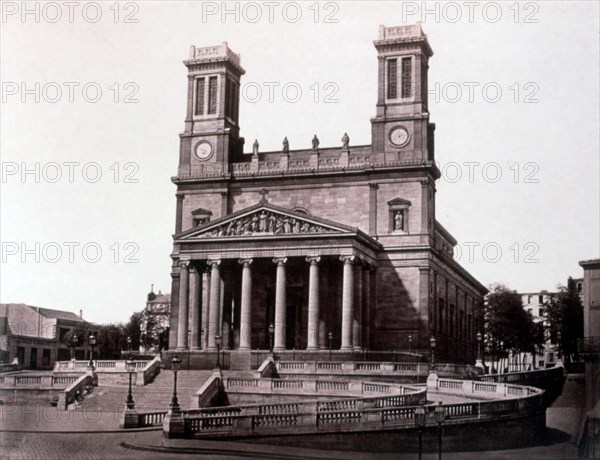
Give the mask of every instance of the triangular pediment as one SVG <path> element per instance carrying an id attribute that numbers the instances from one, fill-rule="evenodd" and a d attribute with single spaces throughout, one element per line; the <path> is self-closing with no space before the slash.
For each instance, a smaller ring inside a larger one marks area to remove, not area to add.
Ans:
<path id="1" fill-rule="evenodd" d="M 388 202 L 388 205 L 391 206 L 397 205 L 410 206 L 411 204 L 411 202 L 407 200 L 400 198 L 396 198 Z"/>
<path id="2" fill-rule="evenodd" d="M 287 236 L 319 234 L 352 234 L 358 232 L 356 228 L 348 226 L 325 219 L 265 203 L 258 204 L 204 224 L 176 235 L 175 240 L 191 240 L 207 238 L 220 238 L 278 236 L 283 237 Z"/>

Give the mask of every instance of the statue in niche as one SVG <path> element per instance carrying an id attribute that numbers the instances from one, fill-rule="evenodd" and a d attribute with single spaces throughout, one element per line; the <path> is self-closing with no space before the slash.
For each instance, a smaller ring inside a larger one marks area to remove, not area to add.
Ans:
<path id="1" fill-rule="evenodd" d="M 394 211 L 394 218 L 393 223 L 394 221 L 394 226 L 393 230 L 396 231 L 404 231 L 404 210 Z"/>
<path id="2" fill-rule="evenodd" d="M 345 132 L 341 140 L 342 144 L 342 149 L 344 150 L 348 150 L 349 146 L 349 142 L 350 140 L 348 135 L 347 134 Z"/>
<path id="3" fill-rule="evenodd" d="M 283 148 L 282 150 L 284 154 L 290 153 L 289 152 L 289 142 L 287 138 L 288 137 L 284 137 L 283 142 Z"/>
<path id="4" fill-rule="evenodd" d="M 315 134 L 312 140 L 312 149 L 313 151 L 317 151 L 319 146 L 320 142 L 316 134 Z"/>
<path id="5" fill-rule="evenodd" d="M 253 144 L 253 155 L 258 155 L 259 148 L 259 144 L 257 140 L 256 138 Z"/>

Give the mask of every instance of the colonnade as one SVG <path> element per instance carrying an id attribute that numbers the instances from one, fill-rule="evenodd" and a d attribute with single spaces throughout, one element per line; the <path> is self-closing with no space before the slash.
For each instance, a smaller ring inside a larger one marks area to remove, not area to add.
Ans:
<path id="1" fill-rule="evenodd" d="M 223 301 L 222 278 L 221 274 L 222 260 L 205 260 L 207 270 L 201 270 L 189 260 L 179 262 L 179 301 L 176 346 L 177 350 L 204 350 L 213 351 L 217 349 L 217 337 L 229 328 L 221 311 Z M 362 303 L 363 278 L 359 277 L 357 286 L 355 279 L 356 255 L 338 256 L 343 265 L 342 274 L 342 284 L 340 350 L 350 351 L 360 347 L 363 316 L 361 309 Z M 305 257 L 308 268 L 308 304 L 306 349 L 313 351 L 327 347 L 321 308 L 321 281 L 320 276 L 321 256 Z M 271 260 L 275 267 L 275 300 L 273 326 L 273 351 L 286 350 L 286 331 L 287 283 L 288 257 L 276 257 Z M 241 267 L 241 285 L 239 317 L 239 350 L 251 350 L 252 309 L 260 307 L 252 304 L 254 258 L 237 259 Z M 359 310 L 355 309 L 358 298 Z M 202 295 L 202 286 L 207 292 Z M 233 321 L 233 317 L 226 320 Z"/>

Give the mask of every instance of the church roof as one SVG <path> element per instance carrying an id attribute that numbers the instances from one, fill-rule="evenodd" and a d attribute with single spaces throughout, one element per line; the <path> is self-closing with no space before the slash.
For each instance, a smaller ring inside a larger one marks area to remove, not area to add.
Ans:
<path id="1" fill-rule="evenodd" d="M 12 303 L 8 304 L 0 304 L 0 316 L 10 316 L 10 310 L 16 309 L 17 311 L 25 309 L 32 309 L 48 319 L 58 319 L 71 321 L 86 322 L 80 316 L 74 313 L 66 311 L 45 308 L 32 306 L 21 303 Z"/>

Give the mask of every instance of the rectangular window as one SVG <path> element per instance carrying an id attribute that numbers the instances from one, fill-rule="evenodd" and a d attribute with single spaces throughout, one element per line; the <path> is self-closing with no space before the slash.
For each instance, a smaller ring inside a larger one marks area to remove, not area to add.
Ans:
<path id="1" fill-rule="evenodd" d="M 543 295 L 539 295 L 538 298 L 538 302 L 539 304 L 543 304 Z"/>
<path id="2" fill-rule="evenodd" d="M 387 85 L 387 99 L 397 99 L 397 60 L 395 59 L 388 60 Z"/>
<path id="3" fill-rule="evenodd" d="M 204 115 L 204 106 L 205 84 L 205 78 L 200 78 L 196 80 L 196 104 L 195 115 Z"/>
<path id="4" fill-rule="evenodd" d="M 412 61 L 410 57 L 402 58 L 402 98 L 408 98 L 412 96 Z"/>
<path id="5" fill-rule="evenodd" d="M 49 366 L 50 364 L 51 354 L 51 350 L 49 349 L 43 349 L 42 360 L 42 365 L 45 366 Z"/>
<path id="6" fill-rule="evenodd" d="M 540 308 L 539 311 L 539 315 L 540 317 L 544 316 L 544 308 Z"/>
<path id="7" fill-rule="evenodd" d="M 215 76 L 209 78 L 208 101 L 208 114 L 217 114 L 217 77 Z"/>

